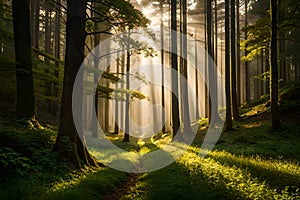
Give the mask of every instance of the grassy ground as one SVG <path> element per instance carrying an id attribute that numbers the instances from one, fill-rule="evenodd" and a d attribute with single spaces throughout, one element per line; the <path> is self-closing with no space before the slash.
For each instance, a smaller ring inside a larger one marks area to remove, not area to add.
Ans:
<path id="1" fill-rule="evenodd" d="M 281 132 L 272 133 L 270 123 L 266 114 L 248 116 L 248 119 L 235 123 L 235 130 L 222 135 L 214 150 L 205 158 L 200 158 L 198 154 L 205 131 L 200 131 L 193 144 L 183 156 L 174 163 L 160 170 L 135 176 L 108 168 L 90 169 L 84 169 L 80 171 L 70 170 L 63 161 L 58 162 L 51 152 L 51 148 L 54 142 L 57 129 L 51 126 L 44 126 L 44 129 L 35 129 L 29 126 L 26 121 L 16 121 L 12 118 L 1 118 L 0 131 L 0 146 L 1 176 L 0 195 L 1 199 L 283 199 L 300 199 L 300 170 L 299 166 L 300 156 L 300 125 L 289 119 L 295 115 L 294 111 L 285 115 L 283 128 Z M 149 141 L 145 143 L 132 142 L 128 144 L 121 143 L 121 137 L 111 135 L 110 137 L 116 144 L 125 149 L 138 152 L 147 149 L 153 150 L 158 148 Z"/>
<path id="2" fill-rule="evenodd" d="M 25 120 L 17 120 L 12 117 L 15 95 L 10 95 L 14 84 L 13 73 L 9 72 L 10 78 L 0 77 L 7 87 L 0 91 L 1 100 L 0 105 L 1 110 L 0 117 L 0 199 L 98 199 L 112 200 L 117 199 L 140 199 L 144 200 L 161 199 L 273 199 L 300 199 L 299 189 L 300 185 L 300 115 L 299 86 L 286 89 L 282 91 L 280 108 L 283 125 L 282 131 L 272 133 L 269 117 L 270 109 L 266 97 L 241 107 L 242 120 L 234 124 L 235 130 L 223 134 L 212 152 L 205 159 L 198 156 L 205 133 L 204 127 L 198 133 L 193 143 L 182 157 L 170 165 L 157 171 L 135 175 L 118 171 L 110 168 L 84 169 L 78 171 L 70 169 L 63 160 L 58 161 L 56 155 L 51 152 L 57 132 L 57 127 L 42 123 L 44 129 L 37 129 Z M 121 143 L 121 136 L 109 135 L 110 139 L 117 145 L 124 149 L 142 154 L 160 148 L 149 141 L 133 140 L 129 144 Z M 201 126 L 205 126 L 205 122 L 201 122 Z"/>

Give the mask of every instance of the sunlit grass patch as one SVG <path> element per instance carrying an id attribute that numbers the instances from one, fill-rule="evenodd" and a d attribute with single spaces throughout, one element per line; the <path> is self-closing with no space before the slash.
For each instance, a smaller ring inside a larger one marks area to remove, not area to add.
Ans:
<path id="1" fill-rule="evenodd" d="M 244 199 L 282 199 L 284 195 L 286 195 L 286 190 L 279 192 L 274 188 L 270 187 L 267 183 L 256 178 L 250 173 L 246 170 L 239 167 L 235 165 L 225 165 L 218 162 L 210 158 L 206 158 L 202 159 L 196 154 L 192 152 L 187 152 L 178 162 L 186 167 L 191 177 L 196 178 L 205 178 L 208 182 L 221 190 L 224 190 L 224 188 L 229 191 L 234 197 Z M 289 193 L 290 197 L 292 198 L 293 194 Z M 299 198 L 300 194 L 297 194 Z"/>
<path id="2" fill-rule="evenodd" d="M 121 185 L 122 181 L 126 180 L 127 176 L 126 174 L 112 169 L 106 168 L 102 168 L 104 169 L 91 170 L 84 172 L 73 173 L 68 179 L 62 179 L 54 184 L 48 188 L 47 193 L 40 197 L 43 199 L 99 199 L 106 194 L 115 190 L 117 185 Z"/>
<path id="3" fill-rule="evenodd" d="M 214 151 L 209 154 L 209 157 L 214 159 L 222 164 L 232 166 L 237 166 L 245 169 L 254 176 L 263 181 L 265 181 L 272 186 L 279 189 L 283 189 L 288 186 L 295 188 L 300 188 L 300 168 L 299 163 L 288 161 L 278 158 L 265 159 L 258 155 L 254 156 L 236 156 L 224 151 L 220 152 Z"/>

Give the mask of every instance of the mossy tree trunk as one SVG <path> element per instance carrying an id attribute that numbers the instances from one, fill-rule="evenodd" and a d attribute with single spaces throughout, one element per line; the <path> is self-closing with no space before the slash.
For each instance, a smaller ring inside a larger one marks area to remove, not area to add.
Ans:
<path id="1" fill-rule="evenodd" d="M 34 89 L 34 85 L 32 67 L 32 51 L 31 46 L 30 23 L 30 5 L 29 0 L 22 0 L 24 1 L 16 0 L 12 0 L 13 20 L 13 24 L 15 47 L 16 69 L 17 93 L 16 112 L 17 118 L 28 118 L 35 121 L 36 109 Z"/>

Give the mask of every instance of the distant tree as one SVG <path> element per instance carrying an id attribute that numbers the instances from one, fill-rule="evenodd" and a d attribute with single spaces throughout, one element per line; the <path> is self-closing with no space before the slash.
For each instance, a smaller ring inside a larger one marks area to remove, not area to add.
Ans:
<path id="1" fill-rule="evenodd" d="M 30 7 L 29 0 L 25 0 L 21 1 L 17 0 L 13 0 L 12 3 L 13 20 L 13 24 L 15 47 L 16 69 L 17 95 L 16 114 L 18 118 L 28 118 L 35 122 L 36 112 L 36 107 L 34 89 L 34 85 L 32 67 L 32 51 L 31 46 L 30 23 L 30 13 L 29 9 Z"/>
<path id="2" fill-rule="evenodd" d="M 171 32 L 172 30 L 171 37 L 171 44 L 172 52 L 171 57 L 172 69 L 176 72 L 178 72 L 177 43 L 177 1 L 175 0 L 171 0 Z M 173 135 L 173 139 L 178 131 L 179 134 L 180 128 L 179 107 L 178 99 L 175 94 L 178 94 L 178 74 L 176 73 L 172 73 L 172 117 Z"/>
<path id="3" fill-rule="evenodd" d="M 125 129 L 123 142 L 129 142 L 130 126 L 129 112 L 130 98 L 129 100 L 130 96 L 128 92 L 126 93 L 125 108 Z M 131 60 L 130 45 L 129 41 L 127 41 L 126 48 L 126 84 L 126 90 L 129 90 L 130 88 L 130 72 Z M 130 32 L 128 32 L 128 39 L 130 36 Z"/>
<path id="4" fill-rule="evenodd" d="M 232 111 L 233 117 L 236 121 L 239 117 L 238 110 L 237 97 L 237 93 L 236 88 L 237 84 L 236 83 L 236 65 L 237 61 L 236 58 L 236 29 L 235 22 L 236 18 L 235 11 L 235 0 L 230 0 L 231 4 L 230 8 L 231 12 L 230 18 L 231 20 L 231 63 L 231 91 L 232 107 Z"/>
<path id="5" fill-rule="evenodd" d="M 162 84 L 161 88 L 162 92 L 161 94 L 162 96 L 161 100 L 162 102 L 162 106 L 164 109 L 165 105 L 165 97 L 164 84 L 165 80 L 164 69 L 164 60 L 165 56 L 164 45 L 164 0 L 160 0 L 160 14 L 161 20 L 160 24 L 161 32 L 160 30 L 161 36 L 160 40 L 161 44 L 161 55 L 162 75 Z M 162 112 L 162 124 L 163 122 L 162 133 L 164 134 L 166 133 L 165 118 L 166 120 L 165 112 Z"/>
<path id="6" fill-rule="evenodd" d="M 183 102 L 183 119 L 184 125 L 183 129 L 184 134 L 191 134 L 192 132 L 191 127 L 190 116 L 188 92 L 188 75 L 187 48 L 187 1 L 185 0 L 181 0 L 182 18 L 182 67 L 182 71 L 181 73 L 185 80 L 182 85 L 181 91 Z"/>
<path id="7" fill-rule="evenodd" d="M 270 1 L 271 13 L 271 26 L 272 24 L 271 33 L 271 57 L 270 61 L 271 65 L 270 90 L 271 100 L 271 106 L 272 126 L 273 130 L 275 131 L 281 128 L 280 117 L 279 117 L 278 96 L 278 70 L 277 49 L 277 18 L 278 4 L 277 0 L 272 0 Z"/>
<path id="8" fill-rule="evenodd" d="M 246 89 L 245 94 L 246 94 L 245 96 L 246 102 L 250 102 L 250 83 L 249 68 L 248 61 L 245 61 L 245 91 Z M 245 0 L 245 15 L 244 13 L 245 19 L 244 18 L 245 24 L 245 41 L 247 40 L 248 36 L 247 28 L 248 26 L 248 0 Z M 248 55 L 247 45 L 246 47 L 245 45 L 245 57 L 249 56 Z"/>

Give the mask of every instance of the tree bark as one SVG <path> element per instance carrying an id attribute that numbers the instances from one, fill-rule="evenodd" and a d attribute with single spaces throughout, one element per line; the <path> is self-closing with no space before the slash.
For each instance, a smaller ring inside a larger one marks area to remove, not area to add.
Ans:
<path id="1" fill-rule="evenodd" d="M 270 90 L 271 96 L 270 102 L 271 100 L 271 107 L 272 127 L 273 131 L 278 131 L 281 127 L 280 119 L 279 115 L 278 96 L 278 76 L 277 45 L 277 10 L 278 6 L 277 4 L 277 0 L 271 0 L 271 22 L 272 26 L 271 37 L 271 78 L 270 82 L 271 86 Z"/>
<path id="2" fill-rule="evenodd" d="M 14 40 L 15 47 L 16 69 L 17 93 L 16 112 L 16 116 L 19 118 L 27 118 L 35 120 L 36 112 L 35 96 L 34 89 L 34 85 L 32 67 L 32 51 L 31 47 L 30 24 L 30 19 L 29 0 L 25 0 L 21 1 L 17 0 L 12 1 L 13 20 Z"/>

